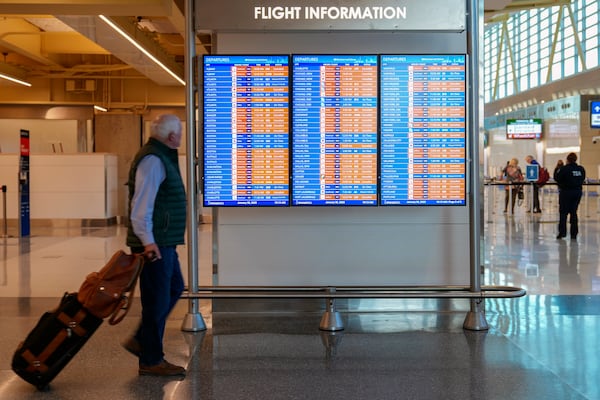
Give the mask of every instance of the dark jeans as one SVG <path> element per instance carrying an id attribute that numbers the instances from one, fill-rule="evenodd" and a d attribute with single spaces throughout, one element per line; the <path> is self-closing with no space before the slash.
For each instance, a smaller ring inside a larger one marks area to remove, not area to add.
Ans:
<path id="1" fill-rule="evenodd" d="M 570 234 L 571 238 L 575 238 L 578 234 L 578 220 L 577 211 L 582 195 L 582 190 L 559 190 L 559 217 L 558 232 L 559 236 L 566 236 L 567 228 L 567 216 L 570 216 Z"/>
<path id="2" fill-rule="evenodd" d="M 141 344 L 140 364 L 149 366 L 159 364 L 163 359 L 163 337 L 168 316 L 183 292 L 184 284 L 177 252 L 175 246 L 159 247 L 162 259 L 152 262 L 146 260 L 140 276 L 140 294 L 142 306 L 142 318 L 141 323 L 135 335 L 136 340 Z M 131 249 L 135 251 L 140 249 Z"/>

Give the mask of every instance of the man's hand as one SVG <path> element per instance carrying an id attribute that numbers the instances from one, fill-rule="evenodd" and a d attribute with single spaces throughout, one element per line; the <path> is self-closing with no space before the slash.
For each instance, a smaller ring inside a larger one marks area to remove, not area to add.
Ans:
<path id="1" fill-rule="evenodd" d="M 156 243 L 152 243 L 144 246 L 144 256 L 148 261 L 153 262 L 157 260 L 162 258 L 160 251 Z"/>

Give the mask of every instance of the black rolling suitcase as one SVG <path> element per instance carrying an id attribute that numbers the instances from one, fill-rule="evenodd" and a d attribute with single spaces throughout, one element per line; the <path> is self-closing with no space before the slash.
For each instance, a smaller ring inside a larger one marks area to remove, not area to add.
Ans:
<path id="1" fill-rule="evenodd" d="M 12 361 L 12 370 L 23 379 L 35 386 L 40 390 L 46 390 L 52 380 L 68 363 L 82 347 L 101 324 L 103 320 L 93 315 L 86 310 L 77 299 L 77 293 L 66 293 L 55 310 L 44 313 L 37 324 L 15 351 Z"/>

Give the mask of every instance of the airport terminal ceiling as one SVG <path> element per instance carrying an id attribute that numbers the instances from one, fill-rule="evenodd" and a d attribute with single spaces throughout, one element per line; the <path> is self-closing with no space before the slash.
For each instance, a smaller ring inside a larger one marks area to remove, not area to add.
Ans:
<path id="1" fill-rule="evenodd" d="M 105 28 L 98 15 L 108 16 L 112 22 L 123 30 L 135 34 L 136 38 L 158 59 L 170 68 L 177 75 L 183 79 L 185 47 L 184 43 L 185 21 L 184 14 L 185 0 L 114 0 L 110 1 L 88 0 L 47 2 L 41 5 L 38 0 L 3 1 L 0 5 L 0 72 L 15 75 L 25 80 L 35 78 L 64 80 L 66 91 L 93 91 L 99 80 L 148 79 L 160 86 L 179 86 L 180 82 L 148 60 L 115 32 Z M 501 20 L 506 13 L 537 7 L 545 7 L 563 4 L 570 1 L 543 0 L 539 1 L 507 0 L 485 0 L 485 20 L 490 23 Z M 198 55 L 211 53 L 211 34 L 196 34 L 196 51 Z"/>

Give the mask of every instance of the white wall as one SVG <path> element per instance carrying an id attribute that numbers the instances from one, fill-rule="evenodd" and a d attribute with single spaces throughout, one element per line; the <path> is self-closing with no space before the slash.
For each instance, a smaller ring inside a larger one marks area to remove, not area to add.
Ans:
<path id="1" fill-rule="evenodd" d="M 103 219 L 115 217 L 117 213 L 117 159 L 115 155 L 97 153 L 91 154 L 87 153 L 78 155 L 74 154 L 64 155 L 30 155 L 30 219 Z M 16 154 L 1 154 L 0 159 L 0 185 L 7 185 L 7 219 L 18 219 L 19 211 L 18 206 L 19 202 L 18 169 L 20 157 Z"/>
<path id="2" fill-rule="evenodd" d="M 18 153 L 20 150 L 20 129 L 29 130 L 30 140 L 30 151 L 32 154 L 55 153 L 76 153 L 78 150 L 77 120 L 55 120 L 33 119 L 2 119 L 2 123 L 0 129 L 0 152 L 5 153 Z"/>

